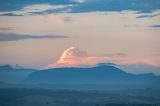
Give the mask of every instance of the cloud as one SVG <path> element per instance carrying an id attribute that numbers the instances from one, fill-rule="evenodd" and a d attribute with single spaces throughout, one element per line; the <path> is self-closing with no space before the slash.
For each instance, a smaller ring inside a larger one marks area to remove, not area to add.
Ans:
<path id="1" fill-rule="evenodd" d="M 76 47 L 71 47 L 67 49 L 62 53 L 62 54 L 60 58 L 57 62 L 58 63 L 53 64 L 55 63 L 51 64 L 50 63 L 47 67 L 51 68 L 54 67 L 67 67 L 78 66 L 84 64 L 86 64 L 85 59 L 87 55 L 88 54 L 84 51 L 83 51 Z"/>
<path id="2" fill-rule="evenodd" d="M 13 30 L 13 28 L 9 27 L 0 27 L 0 32 L 5 31 Z"/>
<path id="3" fill-rule="evenodd" d="M 150 27 L 160 28 L 160 25 L 153 25 Z"/>
<path id="4" fill-rule="evenodd" d="M 67 36 L 55 35 L 33 35 L 21 34 L 7 33 L 0 33 L 0 41 L 15 41 L 19 40 L 32 39 L 47 39 L 45 38 L 52 39 L 65 38 L 69 38 Z"/>
<path id="5" fill-rule="evenodd" d="M 67 57 L 71 58 L 74 57 L 72 58 L 79 57 L 85 57 L 87 55 L 85 51 L 83 51 L 76 47 L 70 47 L 70 48 L 64 51 L 61 57 L 61 59 L 65 58 L 69 58 Z"/>
<path id="6" fill-rule="evenodd" d="M 73 2 L 81 3 L 85 3 L 85 0 L 70 0 Z"/>
<path id="7" fill-rule="evenodd" d="M 6 15 L 10 16 L 8 15 L 13 16 L 17 16 L 32 15 L 39 14 L 48 13 L 50 11 L 57 11 L 61 12 L 59 11 L 65 12 L 69 12 L 67 11 L 68 9 L 69 8 L 74 6 L 73 4 L 59 5 L 44 4 L 36 4 L 32 5 L 26 6 L 19 10 L 11 11 L 4 12 L 0 12 L 0 15 L 3 15 L 8 16 Z"/>
<path id="8" fill-rule="evenodd" d="M 152 18 L 160 16 L 160 10 L 158 9 L 159 10 L 152 11 L 148 13 L 137 12 L 137 13 L 139 16 L 135 17 L 140 19 L 142 18 L 143 19 L 149 18 Z"/>
<path id="9" fill-rule="evenodd" d="M 61 12 L 66 11 L 67 13 L 66 9 L 67 9 L 74 6 L 73 4 L 59 5 L 55 5 L 51 4 L 53 5 L 49 4 L 39 4 L 37 5 L 33 5 L 25 7 L 21 10 L 19 11 L 23 12 L 20 14 L 23 14 L 32 13 L 30 14 L 34 13 L 32 14 L 37 13 L 44 13 L 42 12 L 46 13 L 45 12 L 47 13 L 49 11 L 61 11 L 59 12 L 63 11 Z"/>
<path id="10" fill-rule="evenodd" d="M 160 15 L 160 14 L 151 15 L 153 14 L 149 15 L 141 15 L 135 18 L 150 18 L 155 17 Z"/>
<path id="11" fill-rule="evenodd" d="M 70 47 L 70 48 L 65 50 L 62 54 L 60 58 L 56 63 L 50 64 L 46 67 L 44 68 L 48 68 L 63 67 L 70 67 L 85 66 L 94 65 L 98 63 L 105 62 L 110 63 L 114 63 L 118 65 L 126 65 L 143 64 L 155 66 L 160 66 L 160 58 L 157 58 L 157 56 L 153 57 L 155 56 L 143 56 L 145 55 L 139 56 L 141 55 L 135 56 L 130 56 L 125 54 L 119 53 L 115 55 L 116 54 L 110 55 L 112 54 L 101 57 L 100 55 L 100 57 L 96 56 L 88 56 L 86 52 L 79 49 L 80 48 L 74 47 Z"/>
<path id="12" fill-rule="evenodd" d="M 105 54 L 101 56 L 105 57 L 103 56 L 108 57 L 124 57 L 129 56 L 125 53 L 111 53 L 109 54 Z"/>
<path id="13" fill-rule="evenodd" d="M 8 12 L 0 12 L 0 16 L 23 16 L 25 15 L 20 15 Z"/>

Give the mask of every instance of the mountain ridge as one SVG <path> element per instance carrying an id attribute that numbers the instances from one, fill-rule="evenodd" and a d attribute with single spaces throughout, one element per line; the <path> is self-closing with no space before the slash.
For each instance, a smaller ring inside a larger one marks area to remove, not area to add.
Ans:
<path id="1" fill-rule="evenodd" d="M 134 74 L 128 73 L 114 66 L 108 65 L 101 65 L 99 66 L 83 68 L 72 67 L 62 68 L 57 68 L 47 69 L 39 71 L 34 72 L 29 75 L 23 82 L 23 83 L 32 84 L 37 84 L 41 83 L 48 84 L 132 84 L 150 84 L 153 82 L 158 82 L 160 81 L 160 77 L 159 76 L 155 76 L 153 73 L 141 74 L 136 75 Z"/>
<path id="2" fill-rule="evenodd" d="M 158 76 L 152 73 L 136 74 L 129 73 L 124 71 L 120 69 L 115 65 L 109 64 L 99 64 L 101 65 L 96 65 L 88 67 L 70 67 L 56 68 L 41 70 L 21 69 L 11 68 L 13 69 L 8 71 L 6 70 L 0 70 L 0 88 L 37 88 L 58 89 L 71 89 L 82 90 L 80 89 L 87 90 L 111 90 L 116 89 L 114 90 L 123 89 L 140 89 L 140 88 L 144 89 L 149 88 L 160 89 L 159 82 L 160 84 L 160 76 Z M 11 66 L 7 65 L 9 70 Z"/>

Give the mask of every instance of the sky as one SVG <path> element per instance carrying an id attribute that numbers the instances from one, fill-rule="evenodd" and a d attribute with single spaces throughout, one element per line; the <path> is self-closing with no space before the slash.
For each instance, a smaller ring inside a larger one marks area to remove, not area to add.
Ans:
<path id="1" fill-rule="evenodd" d="M 0 64 L 2 65 L 6 64 L 15 65 L 17 64 L 24 67 L 37 68 L 51 67 L 77 66 L 92 65 L 101 62 L 113 63 L 129 67 L 135 66 L 142 70 L 149 69 L 151 72 L 160 73 L 160 10 L 160 0 L 37 0 L 0 0 Z"/>

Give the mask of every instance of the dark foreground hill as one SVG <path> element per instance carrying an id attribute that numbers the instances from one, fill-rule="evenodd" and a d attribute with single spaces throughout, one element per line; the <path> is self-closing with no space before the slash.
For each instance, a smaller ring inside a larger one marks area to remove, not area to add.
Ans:
<path id="1" fill-rule="evenodd" d="M 133 90 L 117 91 L 86 91 L 66 90 L 54 90 L 36 89 L 0 89 L 0 106 L 160 106 L 160 90 L 142 89 Z"/>

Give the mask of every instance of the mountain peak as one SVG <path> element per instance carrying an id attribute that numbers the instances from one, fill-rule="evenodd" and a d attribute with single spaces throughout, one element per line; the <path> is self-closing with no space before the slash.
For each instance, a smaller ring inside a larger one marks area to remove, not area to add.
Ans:
<path id="1" fill-rule="evenodd" d="M 14 68 L 12 66 L 8 65 L 2 65 L 1 67 L 0 65 L 0 70 L 13 70 Z"/>

